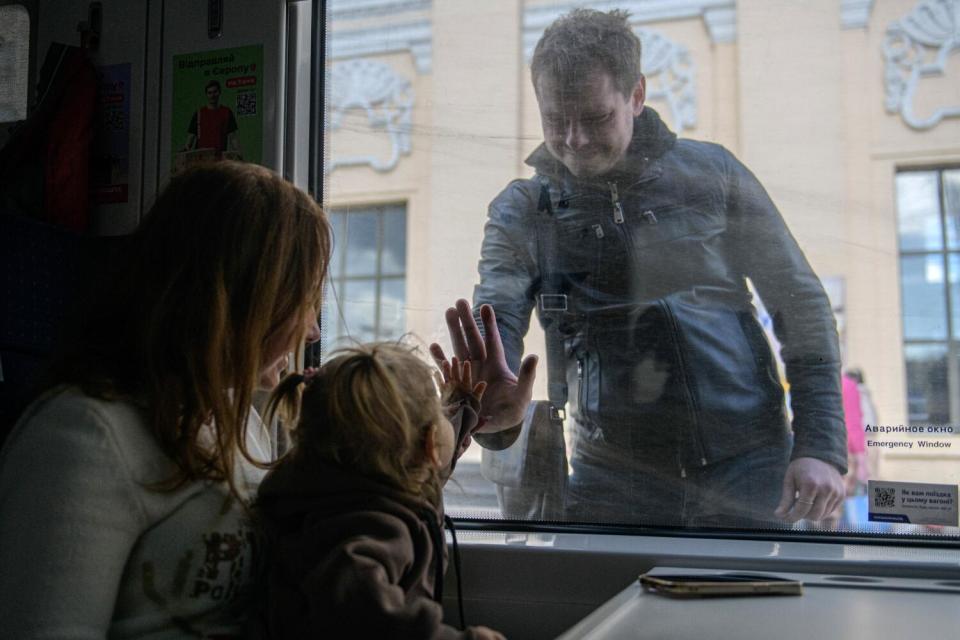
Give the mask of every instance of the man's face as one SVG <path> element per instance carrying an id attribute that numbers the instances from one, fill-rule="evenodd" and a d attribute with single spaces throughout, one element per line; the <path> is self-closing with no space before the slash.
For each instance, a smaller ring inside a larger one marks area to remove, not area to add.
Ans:
<path id="1" fill-rule="evenodd" d="M 545 142 L 550 153 L 564 164 L 571 173 L 581 179 L 603 175 L 618 165 L 624 157 L 633 135 L 633 119 L 642 112 L 645 94 L 645 80 L 642 76 L 630 96 L 624 96 L 616 87 L 608 72 L 596 70 L 575 86 L 565 85 L 545 73 L 535 82 Z"/>
<path id="2" fill-rule="evenodd" d="M 206 93 L 208 100 L 208 104 L 212 107 L 218 106 L 220 95 L 220 90 L 217 86 L 212 86 L 206 89 Z"/>

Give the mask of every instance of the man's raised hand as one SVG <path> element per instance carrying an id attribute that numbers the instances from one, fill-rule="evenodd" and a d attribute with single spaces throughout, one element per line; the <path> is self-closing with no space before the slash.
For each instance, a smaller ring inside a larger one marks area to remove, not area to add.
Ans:
<path id="1" fill-rule="evenodd" d="M 481 401 L 481 413 L 485 423 L 480 432 L 496 432 L 515 426 L 521 422 L 531 398 L 538 358 L 534 355 L 527 356 L 521 364 L 518 376 L 508 368 L 493 308 L 489 305 L 483 305 L 479 311 L 484 329 L 481 335 L 469 303 L 461 298 L 455 306 L 447 309 L 445 316 L 454 354 L 461 361 L 470 362 L 474 380 L 486 382 L 487 386 Z M 430 348 L 431 353 L 438 365 L 442 367 L 447 358 L 439 344 L 433 343 Z"/>

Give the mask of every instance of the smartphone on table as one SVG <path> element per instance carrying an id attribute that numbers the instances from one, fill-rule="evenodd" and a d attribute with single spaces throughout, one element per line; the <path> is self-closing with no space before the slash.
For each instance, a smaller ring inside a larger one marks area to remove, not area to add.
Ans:
<path id="1" fill-rule="evenodd" d="M 695 598 L 700 597 L 762 595 L 802 595 L 802 582 L 795 580 L 773 576 L 738 573 L 720 573 L 716 574 L 699 574 L 657 575 L 643 574 L 638 577 L 644 591 L 675 597 Z"/>

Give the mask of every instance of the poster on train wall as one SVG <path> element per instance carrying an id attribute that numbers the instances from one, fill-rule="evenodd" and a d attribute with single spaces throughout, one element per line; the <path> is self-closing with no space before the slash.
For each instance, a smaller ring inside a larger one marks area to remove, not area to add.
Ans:
<path id="1" fill-rule="evenodd" d="M 97 66 L 97 93 L 91 163 L 91 201 L 95 204 L 115 204 L 128 202 L 130 159 L 130 63 Z"/>
<path id="2" fill-rule="evenodd" d="M 176 173 L 194 164 L 225 159 L 240 160 L 257 163 L 261 162 L 263 138 L 263 45 L 250 46 L 180 55 L 173 58 L 173 101 L 171 153 L 172 173 Z"/>

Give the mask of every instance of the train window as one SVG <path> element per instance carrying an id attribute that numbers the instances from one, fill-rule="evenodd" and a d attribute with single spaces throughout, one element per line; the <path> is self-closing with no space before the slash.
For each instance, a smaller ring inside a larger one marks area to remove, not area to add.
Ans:
<path id="1" fill-rule="evenodd" d="M 443 313 L 459 298 L 493 306 L 509 370 L 486 392 L 486 423 L 446 489 L 447 512 L 469 523 L 655 531 L 957 541 L 960 458 L 960 87 L 954 40 L 957 1 L 838 2 L 830 13 L 804 3 L 678 2 L 531 0 L 326 2 L 324 191 L 338 240 L 325 319 L 328 349 L 344 338 L 379 339 L 409 332 L 452 350 Z M 531 353 L 540 357 L 535 369 L 520 365 Z"/>
<path id="2" fill-rule="evenodd" d="M 12 122 L 25 119 L 27 114 L 29 61 L 30 24 L 29 15 L 25 7 L 16 4 L 0 6 L 0 122 Z"/>

